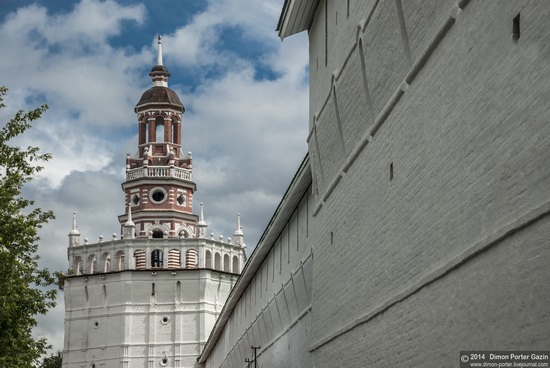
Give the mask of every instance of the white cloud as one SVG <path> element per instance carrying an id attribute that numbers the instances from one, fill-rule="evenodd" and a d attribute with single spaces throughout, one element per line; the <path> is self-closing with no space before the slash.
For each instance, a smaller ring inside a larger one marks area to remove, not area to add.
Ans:
<path id="1" fill-rule="evenodd" d="M 39 182 L 42 188 L 47 190 L 59 188 L 64 178 L 74 171 L 98 171 L 112 163 L 111 153 L 112 149 L 109 143 L 100 138 L 90 135 L 84 137 L 78 127 L 71 126 L 71 122 L 56 122 L 55 127 L 51 122 L 51 117 L 38 123 L 17 141 L 23 146 L 36 145 L 36 142 L 40 142 L 38 146 L 44 152 L 52 153 L 55 159 L 42 163 L 44 170 L 36 175 L 35 180 Z"/>
<path id="2" fill-rule="evenodd" d="M 53 154 L 55 159 L 45 164 L 46 168 L 38 177 L 46 187 L 58 187 L 65 176 L 74 170 L 87 171 L 97 171 L 111 163 L 112 138 L 108 135 L 100 136 L 103 132 L 122 127 L 130 127 L 134 120 L 133 107 L 140 91 L 147 81 L 137 77 L 137 69 L 150 61 L 150 53 L 144 50 L 133 54 L 111 47 L 107 41 L 109 37 L 120 33 L 122 21 L 143 22 L 145 13 L 144 5 L 124 7 L 112 1 L 83 0 L 67 13 L 50 15 L 44 7 L 33 5 L 21 9 L 6 17 L 6 21 L 0 25 L 0 31 L 5 37 L 0 38 L 0 49 L 10 50 L 10 57 L 0 58 L 0 70 L 9 70 L 1 82 L 11 88 L 6 102 L 10 106 L 9 113 L 13 113 L 13 106 L 30 109 L 46 101 L 50 107 L 41 120 L 18 142 L 24 145 L 31 144 Z"/>
<path id="3" fill-rule="evenodd" d="M 42 100 L 49 102 L 58 118 L 77 116 L 78 123 L 104 127 L 110 125 L 118 126 L 128 124 L 131 117 L 136 92 L 144 83 L 136 78 L 136 69 L 148 63 L 150 55 L 144 51 L 132 54 L 112 48 L 107 41 L 108 37 L 119 33 L 122 21 L 143 22 L 144 6 L 123 7 L 111 1 L 100 2 L 89 0 L 85 0 L 75 6 L 72 12 L 49 16 L 45 8 L 34 5 L 21 9 L 6 18 L 6 22 L 0 26 L 0 50 L 10 50 L 10 57 L 0 58 L 0 70 L 11 71 L 3 76 L 2 83 L 14 90 L 26 91 L 29 96 L 40 96 Z"/>
<path id="4" fill-rule="evenodd" d="M 306 153 L 307 119 L 307 88 L 290 78 L 285 77 L 275 80 L 258 81 L 253 79 L 253 70 L 249 69 L 238 72 L 230 72 L 223 78 L 202 86 L 195 94 L 184 95 L 183 99 L 193 108 L 185 118 L 184 132 L 190 146 L 199 148 L 201 154 L 195 157 L 232 157 L 224 167 L 232 171 L 226 177 L 237 178 L 237 185 L 248 187 L 248 184 L 257 185 L 257 180 L 265 181 L 268 186 L 273 176 L 278 177 L 281 171 L 290 172 L 296 169 L 300 159 Z"/>
<path id="5" fill-rule="evenodd" d="M 252 251 L 294 173 L 306 152 L 307 118 L 307 88 L 293 79 L 285 77 L 271 81 L 267 80 L 259 81 L 254 80 L 252 70 L 243 70 L 239 72 L 230 72 L 223 78 L 204 85 L 195 93 L 187 95 L 180 94 L 192 109 L 184 117 L 184 143 L 193 151 L 195 176 L 199 191 L 195 198 L 205 202 L 205 209 L 208 213 L 207 220 L 211 222 L 210 230 L 219 231 L 225 236 L 231 236 L 235 229 L 235 217 L 237 212 L 241 213 L 248 249 Z"/>
<path id="6" fill-rule="evenodd" d="M 122 6 L 115 2 L 110 0 L 101 2 L 90 0 L 83 0 L 77 4 L 70 14 L 52 17 L 46 24 L 48 25 L 42 30 L 44 35 L 50 43 L 64 43 L 68 42 L 81 44 L 101 44 L 105 42 L 107 37 L 119 34 L 121 30 L 121 20 L 130 20 L 139 23 L 143 23 L 145 16 L 145 7 L 141 4 L 129 6 Z"/>
<path id="7" fill-rule="evenodd" d="M 278 41 L 273 36 L 277 18 L 280 10 L 278 2 L 272 1 L 242 0 L 210 0 L 205 11 L 194 16 L 191 22 L 163 38 L 163 42 L 166 46 L 164 52 L 172 63 L 187 66 L 199 66 L 203 68 L 213 65 L 221 66 L 231 69 L 239 69 L 242 65 L 246 65 L 246 60 L 240 59 L 236 56 L 237 51 L 220 50 L 217 46 L 217 42 L 224 37 L 224 33 L 230 28 L 238 29 L 244 38 L 274 45 Z"/>
<path id="8" fill-rule="evenodd" d="M 46 8 L 36 5 L 20 8 L 14 13 L 8 16 L 2 28 L 3 34 L 14 42 L 23 40 L 38 48 L 49 47 L 56 45 L 70 51 L 82 51 L 92 45 L 99 47 L 106 42 L 107 37 L 119 34 L 121 30 L 121 20 L 129 20 L 142 23 L 145 17 L 145 10 L 144 5 L 122 6 L 111 0 L 105 1 L 83 0 L 74 6 L 70 12 L 56 15 L 49 15 Z"/>
<path id="9" fill-rule="evenodd" d="M 58 326 L 59 320 L 63 326 L 64 314 L 64 308 L 63 295 L 62 293 L 57 297 L 57 306 L 49 310 L 47 315 L 39 315 L 37 319 L 38 325 L 33 331 L 33 336 L 36 338 L 41 338 L 45 337 L 49 343 L 56 342 L 53 348 L 53 352 L 64 349 L 63 348 L 64 330 Z M 60 345 L 56 343 L 61 342 Z"/>

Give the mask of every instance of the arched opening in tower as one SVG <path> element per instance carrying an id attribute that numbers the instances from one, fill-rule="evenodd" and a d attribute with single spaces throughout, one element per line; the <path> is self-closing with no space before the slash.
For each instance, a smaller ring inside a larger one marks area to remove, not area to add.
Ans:
<path id="1" fill-rule="evenodd" d="M 172 118 L 172 125 L 171 123 L 172 129 L 172 143 L 177 144 L 179 143 L 177 137 L 179 133 L 178 130 L 179 127 L 177 123 L 177 119 L 175 115 Z"/>
<path id="2" fill-rule="evenodd" d="M 157 116 L 156 119 L 155 123 L 156 127 L 156 142 L 164 142 L 164 118 L 161 116 Z"/>
<path id="3" fill-rule="evenodd" d="M 162 250 L 158 249 L 156 249 L 151 252 L 151 267 L 156 268 L 158 268 L 163 267 L 163 254 Z"/>

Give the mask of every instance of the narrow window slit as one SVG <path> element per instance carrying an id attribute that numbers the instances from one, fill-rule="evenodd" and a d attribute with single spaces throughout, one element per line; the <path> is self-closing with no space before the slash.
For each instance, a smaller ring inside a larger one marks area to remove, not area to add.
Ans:
<path id="1" fill-rule="evenodd" d="M 390 164 L 390 181 L 392 181 L 394 177 L 394 165 L 392 161 Z"/>
<path id="2" fill-rule="evenodd" d="M 519 12 L 513 20 L 513 41 L 516 42 L 519 40 L 520 36 L 520 14 Z"/>

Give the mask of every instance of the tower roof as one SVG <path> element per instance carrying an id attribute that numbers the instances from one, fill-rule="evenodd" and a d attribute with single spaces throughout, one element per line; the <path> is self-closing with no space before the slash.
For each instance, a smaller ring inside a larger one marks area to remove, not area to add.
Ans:
<path id="1" fill-rule="evenodd" d="M 165 103 L 171 105 L 177 106 L 181 108 L 185 108 L 177 95 L 175 91 L 167 87 L 155 86 L 144 92 L 136 106 L 136 108 L 142 105 L 150 103 Z"/>
<path id="2" fill-rule="evenodd" d="M 159 34 L 157 44 L 158 44 L 157 65 L 154 66 L 149 74 L 152 79 L 152 88 L 144 92 L 136 106 L 136 110 L 140 106 L 153 103 L 156 104 L 166 104 L 178 107 L 185 111 L 184 107 L 176 93 L 176 92 L 168 88 L 168 78 L 170 75 L 167 68 L 163 65 L 162 50 L 162 44 L 160 35 Z"/>

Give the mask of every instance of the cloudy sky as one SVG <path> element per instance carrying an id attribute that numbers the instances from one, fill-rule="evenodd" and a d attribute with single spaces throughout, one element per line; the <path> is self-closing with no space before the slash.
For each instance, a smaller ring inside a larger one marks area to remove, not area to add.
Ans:
<path id="1" fill-rule="evenodd" d="M 117 0 L 46 1 L 0 0 L 0 84 L 8 87 L 7 108 L 0 111 L 0 124 L 4 124 L 17 109 L 31 109 L 47 102 L 49 109 L 43 117 L 18 143 L 22 145 L 35 145 L 54 156 L 45 169 L 25 190 L 25 195 L 36 200 L 39 207 L 53 210 L 57 218 L 41 230 L 40 253 L 42 266 L 55 270 L 67 270 L 66 250 L 73 211 L 77 211 L 79 231 L 93 243 L 103 234 L 106 238 L 120 230 L 116 216 L 124 212 L 124 201 L 120 184 L 124 181 L 125 154 L 137 152 L 137 122 L 133 109 L 143 92 L 150 87 L 151 81 L 147 74 L 156 62 L 156 34 L 163 35 L 164 64 L 172 74 L 168 85 L 177 92 L 186 107 L 183 130 L 183 151 L 193 151 L 195 181 L 198 187 L 194 200 L 196 214 L 200 202 L 205 202 L 205 216 L 210 232 L 230 237 L 236 226 L 236 213 L 240 211 L 249 255 L 256 244 L 307 150 L 307 36 L 303 34 L 280 41 L 275 30 L 284 0 Z M 61 349 L 63 342 L 63 296 L 60 292 L 58 307 L 41 319 L 35 335 L 46 336 L 56 349 Z"/>

